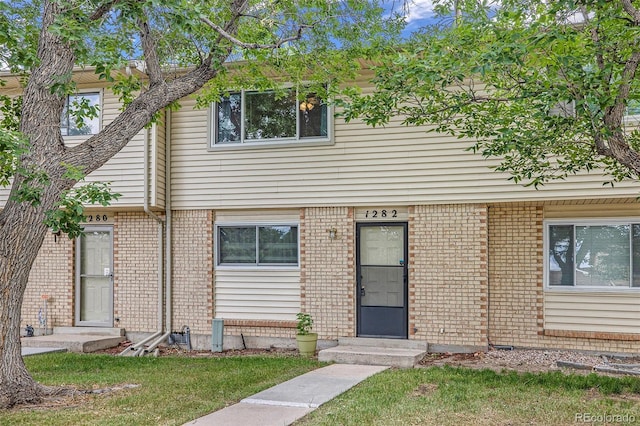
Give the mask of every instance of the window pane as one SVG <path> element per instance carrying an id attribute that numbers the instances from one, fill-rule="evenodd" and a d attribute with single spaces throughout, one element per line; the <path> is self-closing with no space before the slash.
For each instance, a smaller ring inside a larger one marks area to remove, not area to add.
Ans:
<path id="1" fill-rule="evenodd" d="M 296 137 L 296 106 L 295 91 L 290 91 L 283 97 L 277 97 L 275 92 L 246 92 L 245 97 L 246 106 L 245 109 L 245 139 L 258 140 L 280 138 L 292 138 Z"/>
<path id="2" fill-rule="evenodd" d="M 549 285 L 561 285 L 574 286 L 573 273 L 574 269 L 573 264 L 573 225 L 553 225 L 549 227 L 549 281 Z"/>
<path id="3" fill-rule="evenodd" d="M 306 99 L 299 104 L 300 116 L 300 138 L 319 137 L 327 137 L 327 107 L 316 94 L 312 93 L 306 96 Z"/>
<path id="4" fill-rule="evenodd" d="M 219 227 L 219 264 L 231 264 L 235 263 L 246 264 L 256 264 L 256 232 L 255 227 Z"/>
<path id="5" fill-rule="evenodd" d="M 62 113 L 61 122 L 61 129 L 62 135 L 68 136 L 97 134 L 99 131 L 99 101 L 100 97 L 99 93 L 83 93 L 85 94 L 73 95 L 68 96 L 67 101 Z"/>
<path id="6" fill-rule="evenodd" d="M 215 143 L 219 144 L 239 142 L 241 138 L 241 94 L 235 93 L 224 99 L 217 104 L 216 140 Z"/>
<path id="7" fill-rule="evenodd" d="M 576 226 L 576 286 L 606 286 L 629 287 L 630 279 L 630 256 L 629 225 L 607 225 L 603 226 Z"/>
<path id="8" fill-rule="evenodd" d="M 298 246 L 297 227 L 293 226 L 264 226 L 259 228 L 259 262 L 267 264 L 298 264 Z"/>

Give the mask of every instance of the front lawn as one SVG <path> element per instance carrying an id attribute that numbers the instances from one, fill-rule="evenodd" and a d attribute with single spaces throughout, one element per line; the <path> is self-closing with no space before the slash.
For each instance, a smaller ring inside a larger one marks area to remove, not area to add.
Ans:
<path id="1" fill-rule="evenodd" d="M 102 355 L 65 353 L 32 356 L 24 358 L 28 369 L 39 382 L 50 385 L 71 386 L 83 389 L 113 389 L 108 392 L 47 401 L 44 405 L 0 411 L 0 425 L 143 425 L 179 425 L 236 402 L 243 398 L 320 366 L 319 362 L 294 356 L 257 356 L 192 358 L 171 356 L 156 358 L 151 357 L 137 358 Z"/>
<path id="2" fill-rule="evenodd" d="M 567 375 L 560 372 L 536 373 L 518 373 L 514 372 L 496 373 L 490 370 L 478 370 L 448 367 L 432 367 L 407 370 L 388 370 L 371 378 L 321 407 L 295 424 L 299 426 L 326 425 L 456 425 L 517 425 L 640 424 L 640 379 L 633 377 L 610 377 L 593 374 L 587 375 Z"/>
<path id="3" fill-rule="evenodd" d="M 559 372 L 535 373 L 497 372 L 445 366 L 404 370 L 391 369 L 372 377 L 298 421 L 296 425 L 306 426 L 315 425 L 549 425 L 601 424 L 640 424 L 640 378 L 568 374 Z M 0 425 L 179 425 L 236 402 L 245 397 L 323 365 L 316 361 L 293 356 L 276 356 L 190 357 L 168 356 L 157 358 L 126 358 L 107 355 L 51 354 L 28 357 L 24 360 L 35 378 L 44 384 L 106 390 L 102 393 L 80 394 L 72 398 L 54 399 L 38 406 L 0 411 Z"/>

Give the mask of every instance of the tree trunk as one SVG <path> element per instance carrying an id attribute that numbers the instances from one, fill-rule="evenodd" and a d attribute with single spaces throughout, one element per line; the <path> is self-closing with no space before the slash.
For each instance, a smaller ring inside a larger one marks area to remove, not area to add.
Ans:
<path id="1" fill-rule="evenodd" d="M 24 203 L 19 204 L 8 202 L 2 213 L 0 227 L 2 234 L 0 241 L 0 307 L 0 409 L 23 403 L 34 402 L 40 399 L 45 388 L 37 384 L 27 372 L 21 355 L 20 332 L 21 308 L 30 270 L 47 230 L 43 222 L 42 207 L 36 208 Z"/>
<path id="2" fill-rule="evenodd" d="M 0 213 L 0 409 L 41 399 L 50 389 L 35 382 L 26 369 L 21 356 L 20 331 L 21 309 L 30 271 L 48 231 L 44 222 L 47 211 L 54 209 L 63 191 L 70 189 L 78 182 L 65 178 L 66 164 L 78 167 L 88 174 L 100 167 L 124 147 L 152 118 L 154 114 L 172 103 L 200 89 L 218 73 L 217 66 L 225 61 L 231 51 L 230 45 L 219 50 L 216 57 L 207 57 L 198 67 L 171 81 L 157 80 L 104 129 L 81 144 L 72 148 L 66 148 L 60 130 L 60 119 L 66 96 L 51 88 L 70 81 L 75 59 L 72 45 L 47 30 L 61 11 L 59 5 L 52 1 L 44 1 L 42 28 L 38 44 L 39 65 L 33 69 L 23 95 L 20 130 L 30 142 L 29 152 L 20 158 L 20 166 L 29 172 L 43 172 L 48 178 L 48 183 L 34 183 L 42 192 L 37 204 L 13 199 L 25 176 L 15 175 L 12 187 L 12 195 Z M 227 27 L 231 34 L 236 30 L 232 24 Z"/>
<path id="3" fill-rule="evenodd" d="M 37 203 L 16 201 L 11 198 L 17 195 L 17 190 L 24 182 L 24 176 L 15 175 L 10 199 L 0 214 L 0 408 L 9 407 L 17 404 L 39 400 L 45 388 L 36 383 L 26 369 L 21 356 L 20 331 L 21 309 L 30 271 L 47 231 L 44 221 L 46 211 L 53 208 L 62 191 L 75 183 L 62 179 L 63 169 L 59 161 L 64 151 L 64 144 L 59 130 L 61 113 L 65 98 L 50 89 L 54 84 L 62 82 L 60 76 L 70 76 L 76 58 L 70 45 L 47 30 L 60 12 L 59 5 L 45 0 L 43 7 L 43 18 L 37 53 L 41 63 L 33 70 L 23 96 L 20 130 L 30 141 L 29 152 L 20 158 L 20 163 L 26 170 L 46 173 L 51 180 L 49 186 L 38 183 L 30 184 L 44 190 Z"/>

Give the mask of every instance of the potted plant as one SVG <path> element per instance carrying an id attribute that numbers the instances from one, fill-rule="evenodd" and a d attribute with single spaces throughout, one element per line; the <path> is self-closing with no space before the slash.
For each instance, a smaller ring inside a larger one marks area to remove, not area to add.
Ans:
<path id="1" fill-rule="evenodd" d="M 297 319 L 297 333 L 296 338 L 300 355 L 307 357 L 311 357 L 315 355 L 317 340 L 317 333 L 312 333 L 311 331 L 313 327 L 313 320 L 310 314 L 301 312 L 296 315 Z"/>

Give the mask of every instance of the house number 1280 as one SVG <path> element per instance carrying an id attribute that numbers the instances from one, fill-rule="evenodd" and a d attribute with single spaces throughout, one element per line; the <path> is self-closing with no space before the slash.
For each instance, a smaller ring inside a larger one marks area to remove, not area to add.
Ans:
<path id="1" fill-rule="evenodd" d="M 381 210 L 367 210 L 365 213 L 365 218 L 388 218 L 386 217 L 396 218 L 397 216 L 397 210 L 388 210 L 385 209 Z"/>

